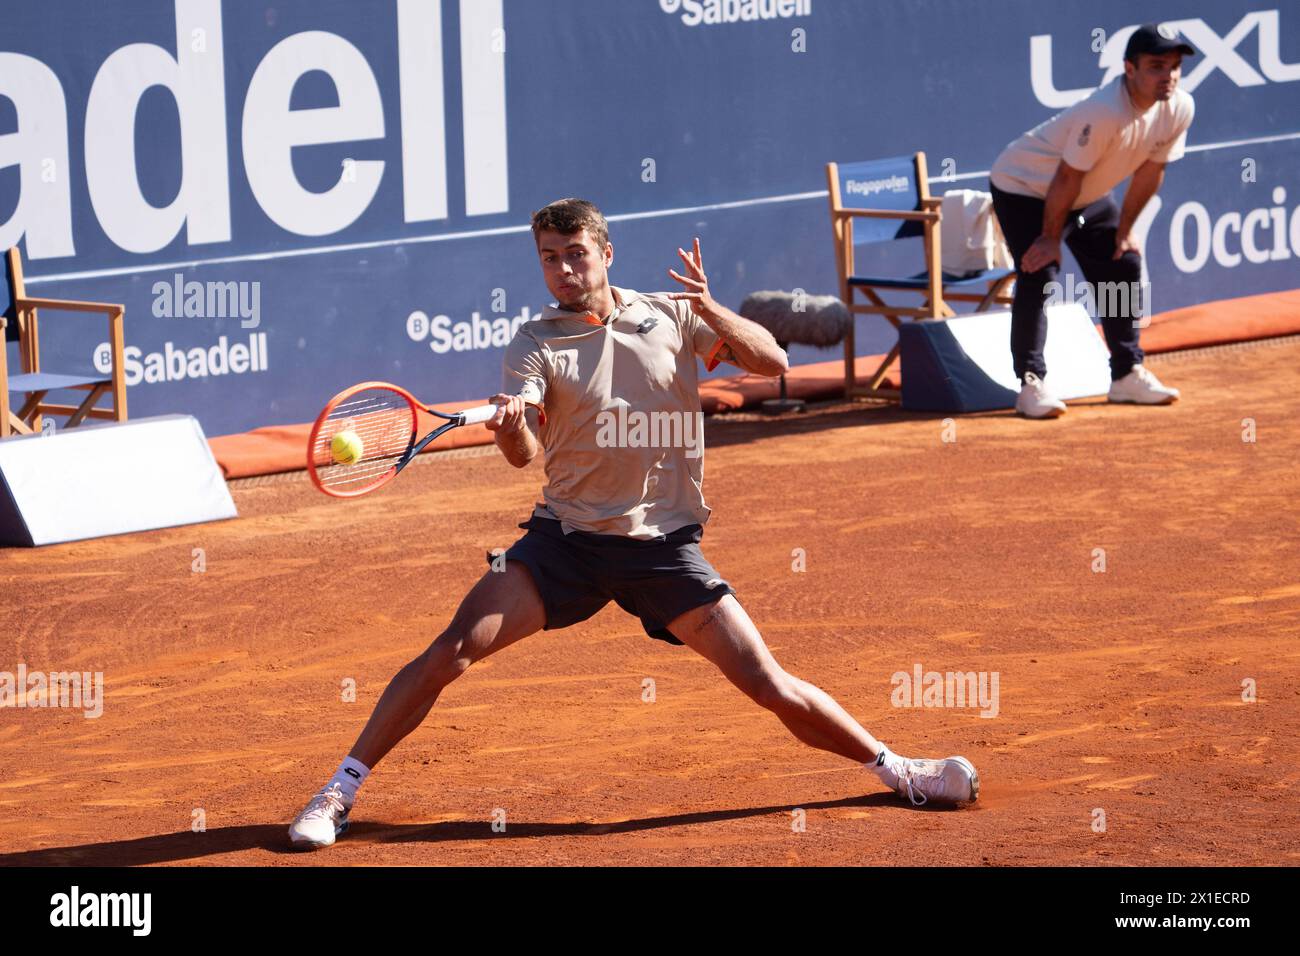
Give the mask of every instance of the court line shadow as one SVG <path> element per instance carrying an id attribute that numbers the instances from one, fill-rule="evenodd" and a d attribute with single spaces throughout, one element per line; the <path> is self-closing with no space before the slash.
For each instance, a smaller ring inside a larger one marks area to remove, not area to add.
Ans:
<path id="1" fill-rule="evenodd" d="M 705 419 L 705 448 L 712 448 L 752 442 L 756 439 L 818 432 L 869 425 L 887 425 L 901 422 L 938 421 L 948 418 L 965 420 L 985 418 L 1015 418 L 1015 412 L 1011 409 L 961 413 L 948 413 L 904 410 L 893 404 L 862 404 L 857 407 L 847 407 L 841 402 L 822 408 L 811 404 L 805 413 L 794 413 L 759 419 L 731 420 L 709 417 Z"/>
<path id="2" fill-rule="evenodd" d="M 927 812 L 953 812 L 953 807 L 910 807 L 893 793 L 882 791 L 863 796 L 834 800 L 671 815 L 606 823 L 584 823 L 508 822 L 505 833 L 493 833 L 490 821 L 453 821 L 430 824 L 384 824 L 380 822 L 355 822 L 344 839 L 349 843 L 374 844 L 508 839 L 573 836 L 597 836 L 734 820 L 799 809 L 814 810 L 849 807 L 876 807 Z M 73 867 L 115 867 L 178 863 L 214 855 L 259 849 L 290 856 L 299 854 L 287 845 L 287 823 L 214 828 L 203 833 L 183 832 L 116 841 L 6 853 L 0 853 L 0 867 L 68 866 Z"/>
<path id="3" fill-rule="evenodd" d="M 831 429 L 925 421 L 996 419 L 1017 419 L 1017 413 L 1011 408 L 971 412 L 945 412 L 905 410 L 895 403 L 850 402 L 839 399 L 825 402 L 810 402 L 805 412 L 768 417 L 747 417 L 758 414 L 757 409 L 748 409 L 738 413 L 748 416 L 742 420 L 728 419 L 725 411 L 721 417 L 705 416 L 706 448 L 753 442 L 756 439 L 819 432 Z M 1069 400 L 1067 404 L 1073 408 L 1108 406 L 1107 397 L 1102 395 Z M 1025 421 L 1027 428 L 1044 423 Z"/>

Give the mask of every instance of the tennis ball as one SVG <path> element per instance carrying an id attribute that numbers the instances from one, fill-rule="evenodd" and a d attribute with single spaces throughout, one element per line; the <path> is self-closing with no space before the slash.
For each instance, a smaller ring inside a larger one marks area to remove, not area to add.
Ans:
<path id="1" fill-rule="evenodd" d="M 362 440 L 356 432 L 349 429 L 338 432 L 331 438 L 331 453 L 335 462 L 342 465 L 350 465 L 356 463 L 363 456 L 364 446 Z"/>

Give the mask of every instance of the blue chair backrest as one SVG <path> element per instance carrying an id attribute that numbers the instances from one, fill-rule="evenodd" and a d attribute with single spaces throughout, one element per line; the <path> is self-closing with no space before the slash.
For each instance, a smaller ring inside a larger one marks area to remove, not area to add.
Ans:
<path id="1" fill-rule="evenodd" d="M 907 211 L 919 211 L 921 193 L 917 182 L 915 158 L 911 155 L 838 165 L 839 186 L 841 207 Z M 858 217 L 853 220 L 853 240 L 855 246 L 923 235 L 924 231 L 920 222 Z"/>

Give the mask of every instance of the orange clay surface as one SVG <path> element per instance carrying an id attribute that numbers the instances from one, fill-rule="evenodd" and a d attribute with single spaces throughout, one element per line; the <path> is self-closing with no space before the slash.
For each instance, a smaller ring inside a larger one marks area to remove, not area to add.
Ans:
<path id="1" fill-rule="evenodd" d="M 239 520 L 40 549 L 0 551 L 0 669 L 103 671 L 107 693 L 101 718 L 44 708 L 0 709 L 0 864 L 416 864 L 1296 864 L 1300 684 L 1300 344 L 1294 339 L 1157 358 L 1151 368 L 1185 394 L 1173 408 L 1135 408 L 1083 400 L 1058 422 L 1024 422 L 1005 412 L 958 418 L 954 442 L 943 442 L 944 420 L 872 405 L 826 405 L 785 421 L 741 415 L 709 420 L 705 492 L 714 511 L 703 544 L 787 670 L 828 690 L 875 735 L 905 755 L 968 755 L 983 776 L 979 803 L 961 811 L 912 810 L 853 762 L 803 746 L 688 649 L 654 642 L 614 605 L 568 631 L 540 633 L 471 668 L 370 778 L 354 811 L 354 829 L 330 850 L 302 855 L 285 849 L 285 826 L 340 762 L 390 676 L 436 636 L 485 566 L 484 550 L 511 544 L 541 485 L 541 464 L 517 472 L 488 449 L 431 456 L 379 493 L 357 501 L 327 500 L 300 475 L 235 484 Z M 998 672 L 999 711 L 891 707 L 891 674 L 923 670 Z M 793 550 L 806 550 L 806 572 L 792 572 Z M 1245 418 L 1254 419 L 1257 441 L 1242 442 Z M 341 700 L 345 680 L 355 680 L 356 703 Z M 496 808 L 505 810 L 505 832 L 491 829 Z M 191 831 L 197 809 L 205 814 L 206 832 Z M 1248 678 L 1259 699 L 1242 701 Z"/>

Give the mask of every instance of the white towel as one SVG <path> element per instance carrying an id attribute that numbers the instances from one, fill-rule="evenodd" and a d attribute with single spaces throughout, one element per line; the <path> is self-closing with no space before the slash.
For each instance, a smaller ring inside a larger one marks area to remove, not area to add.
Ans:
<path id="1" fill-rule="evenodd" d="M 943 271 L 951 275 L 960 275 L 997 268 L 1013 268 L 1013 260 L 993 211 L 992 198 L 989 193 L 975 190 L 951 190 L 944 193 L 941 209 L 941 258 Z"/>

